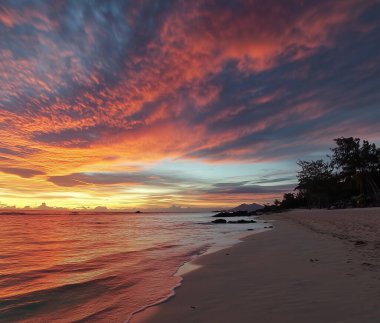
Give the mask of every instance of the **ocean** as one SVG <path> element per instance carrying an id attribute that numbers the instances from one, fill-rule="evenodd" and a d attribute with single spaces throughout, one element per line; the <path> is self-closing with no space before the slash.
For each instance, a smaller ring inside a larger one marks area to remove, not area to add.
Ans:
<path id="1" fill-rule="evenodd" d="M 57 212 L 0 213 L 0 322 L 78 322 L 85 321 L 108 322 L 127 322 L 133 314 L 147 307 L 162 301 L 171 296 L 175 287 L 181 283 L 182 277 L 176 273 L 181 266 L 198 255 L 231 245 L 239 241 L 237 237 L 248 233 L 249 228 L 259 231 L 264 227 L 264 223 L 217 225 L 210 224 L 212 213 L 145 213 L 141 214 L 119 213 L 86 213 L 74 214 L 55 211 Z"/>

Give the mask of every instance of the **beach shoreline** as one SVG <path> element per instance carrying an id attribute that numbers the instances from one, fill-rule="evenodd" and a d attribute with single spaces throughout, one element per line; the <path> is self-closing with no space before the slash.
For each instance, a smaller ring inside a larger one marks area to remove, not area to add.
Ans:
<path id="1" fill-rule="evenodd" d="M 379 247 L 376 235 L 380 227 L 380 209 L 348 209 L 346 210 L 299 210 L 273 215 L 265 215 L 264 219 L 273 219 L 275 229 L 259 234 L 253 234 L 244 238 L 243 242 L 223 250 L 197 258 L 194 263 L 202 267 L 185 274 L 181 287 L 175 290 L 175 296 L 158 305 L 151 307 L 132 318 L 131 323 L 152 322 L 292 322 L 378 322 L 380 297 L 380 264 L 377 263 Z"/>
<path id="2" fill-rule="evenodd" d="M 126 321 L 134 323 L 143 322 L 148 318 L 152 317 L 159 309 L 158 307 L 172 298 L 176 296 L 176 290 L 182 286 L 183 282 L 185 276 L 193 271 L 200 270 L 203 266 L 200 261 L 201 258 L 211 254 L 217 253 L 230 248 L 240 243 L 244 242 L 244 239 L 252 235 L 259 234 L 271 230 L 268 228 L 257 228 L 255 229 L 249 229 L 249 231 L 240 232 L 236 232 L 229 237 L 229 241 L 228 243 L 212 245 L 205 249 L 205 251 L 199 254 L 195 254 L 187 261 L 178 267 L 174 275 L 181 278 L 177 285 L 173 286 L 167 296 L 160 300 L 152 304 L 149 304 L 139 309 L 131 314 Z M 268 223 L 273 221 L 268 220 L 264 222 Z"/>

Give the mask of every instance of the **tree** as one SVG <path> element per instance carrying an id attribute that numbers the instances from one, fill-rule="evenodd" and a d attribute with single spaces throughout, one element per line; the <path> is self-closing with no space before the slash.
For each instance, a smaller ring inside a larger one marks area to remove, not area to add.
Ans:
<path id="1" fill-rule="evenodd" d="M 349 137 L 347 138 L 342 137 L 334 139 L 336 146 L 331 149 L 333 155 L 327 156 L 330 160 L 302 161 L 297 162 L 300 168 L 297 174 L 298 181 L 297 194 L 289 193 L 284 194 L 281 204 L 281 208 L 290 208 L 302 206 L 317 207 L 329 206 L 342 207 L 360 205 L 367 205 L 374 202 L 378 205 L 380 202 L 380 148 L 377 148 L 375 144 L 358 138 Z"/>
<path id="2" fill-rule="evenodd" d="M 367 141 L 365 139 L 361 145 L 361 139 L 352 137 L 346 138 L 341 137 L 334 140 L 337 146 L 331 149 L 333 153 L 331 160 L 332 164 L 339 172 L 341 180 L 345 182 L 348 186 L 352 182 L 356 184 L 358 194 L 371 196 L 375 199 L 379 199 L 379 189 L 376 182 L 380 169 L 380 149 L 376 148 L 375 144 L 371 144 Z"/>
<path id="3" fill-rule="evenodd" d="M 283 195 L 283 199 L 281 203 L 281 207 L 285 209 L 289 209 L 294 208 L 301 206 L 301 200 L 297 198 L 294 193 L 286 193 Z"/>
<path id="4" fill-rule="evenodd" d="M 274 204 L 277 208 L 278 207 L 281 205 L 281 202 L 277 199 L 275 199 Z"/>
<path id="5" fill-rule="evenodd" d="M 299 183 L 296 188 L 307 198 L 309 206 L 316 206 L 321 207 L 329 204 L 331 188 L 335 181 L 335 178 L 333 174 L 333 168 L 331 164 L 322 160 L 318 160 L 316 161 L 299 161 L 298 164 L 301 168 L 297 175 Z"/>

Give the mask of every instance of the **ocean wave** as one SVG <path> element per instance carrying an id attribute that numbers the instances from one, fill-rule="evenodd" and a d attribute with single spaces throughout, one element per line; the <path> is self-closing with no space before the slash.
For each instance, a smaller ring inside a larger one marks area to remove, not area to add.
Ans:
<path id="1" fill-rule="evenodd" d="M 100 297 L 103 293 L 107 293 L 114 284 L 115 279 L 117 282 L 120 278 L 116 275 L 110 275 L 112 276 L 101 277 L 81 282 L 68 284 L 22 294 L 12 297 L 0 298 L 0 317 L 7 317 L 8 321 L 11 321 L 20 317 L 27 317 L 35 314 L 40 310 L 46 311 L 48 309 L 52 309 L 56 306 L 58 301 L 61 306 L 69 308 L 74 305 L 85 302 L 95 297 Z M 128 283 L 124 283 L 123 288 L 132 287 L 136 282 L 130 281 Z"/>

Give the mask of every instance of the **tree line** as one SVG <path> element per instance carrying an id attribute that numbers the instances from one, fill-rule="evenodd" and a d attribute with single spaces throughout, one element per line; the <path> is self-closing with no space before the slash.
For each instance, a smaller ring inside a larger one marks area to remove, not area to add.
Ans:
<path id="1" fill-rule="evenodd" d="M 276 200 L 273 205 L 266 207 L 274 209 L 284 209 L 301 207 L 316 208 L 323 208 L 327 207 L 334 208 L 376 206 L 380 206 L 380 148 L 377 148 L 375 144 L 359 138 L 348 137 L 348 138 L 341 137 L 341 138 L 334 139 L 335 147 L 331 148 L 331 155 L 327 155 L 325 159 L 310 161 L 299 160 L 298 164 L 300 168 L 297 174 L 298 184 L 293 193 L 285 193 L 282 201 Z"/>

